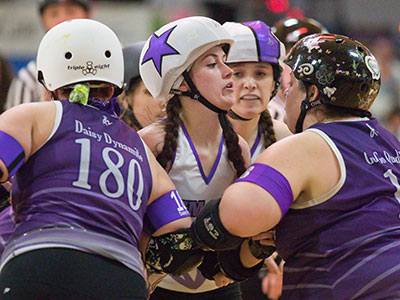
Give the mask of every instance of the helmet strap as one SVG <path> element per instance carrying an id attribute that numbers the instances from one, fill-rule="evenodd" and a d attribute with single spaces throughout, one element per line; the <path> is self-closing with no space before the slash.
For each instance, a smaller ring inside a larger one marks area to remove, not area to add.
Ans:
<path id="1" fill-rule="evenodd" d="M 323 104 L 323 103 L 320 99 L 310 102 L 308 96 L 308 89 L 306 85 L 306 98 L 302 101 L 301 106 L 301 110 L 298 118 L 296 124 L 296 129 L 295 127 L 296 132 L 294 133 L 299 133 L 303 131 L 303 125 L 304 121 L 307 111 L 319 105 Z"/>
<path id="2" fill-rule="evenodd" d="M 217 107 L 211 103 L 205 98 L 201 95 L 197 88 L 190 77 L 189 73 L 186 70 L 183 74 L 183 76 L 190 89 L 190 91 L 184 92 L 177 90 L 176 89 L 172 90 L 172 93 L 179 95 L 190 97 L 190 98 L 198 101 L 208 108 L 214 112 L 218 113 L 218 116 L 220 124 L 223 130 L 223 131 L 230 130 L 230 125 L 229 127 L 228 121 L 226 117 L 227 111 L 221 109 Z"/>
<path id="3" fill-rule="evenodd" d="M 253 119 L 250 119 L 244 118 L 239 115 L 236 113 L 231 109 L 228 112 L 228 116 L 232 118 L 232 119 L 244 121 L 249 121 Z"/>

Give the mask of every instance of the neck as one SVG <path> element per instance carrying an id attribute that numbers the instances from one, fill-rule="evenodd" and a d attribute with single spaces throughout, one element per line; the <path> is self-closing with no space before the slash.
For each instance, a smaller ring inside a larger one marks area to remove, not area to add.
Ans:
<path id="1" fill-rule="evenodd" d="M 260 118 L 260 114 L 258 116 L 248 121 L 244 121 L 235 119 L 228 117 L 230 122 L 231 122 L 233 127 L 234 131 L 246 140 L 250 147 L 252 146 L 257 136 L 258 130 L 258 123 Z"/>
<path id="2" fill-rule="evenodd" d="M 222 130 L 218 117 L 217 113 L 212 111 L 199 102 L 188 97 L 181 97 L 180 98 L 182 106 L 182 111 L 180 116 L 186 127 L 192 139 L 199 141 L 208 141 L 213 140 L 221 136 Z"/>

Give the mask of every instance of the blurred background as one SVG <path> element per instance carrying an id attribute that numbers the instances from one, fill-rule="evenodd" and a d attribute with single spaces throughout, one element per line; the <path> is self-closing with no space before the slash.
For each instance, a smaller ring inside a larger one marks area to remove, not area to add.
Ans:
<path id="1" fill-rule="evenodd" d="M 241 0 L 122 0 L 118 1 L 94 0 L 92 18 L 106 24 L 115 31 L 124 45 L 146 39 L 153 31 L 166 23 L 178 18 L 194 15 L 203 15 L 211 17 L 222 23 L 226 21 L 239 21 L 262 20 L 267 24 L 271 26 L 276 22 L 286 17 L 307 17 L 314 18 L 327 28 L 329 32 L 347 35 L 356 39 L 367 45 L 375 55 L 380 65 L 382 76 L 382 91 L 373 107 L 377 116 L 389 126 L 393 126 L 393 131 L 400 136 L 400 64 L 398 59 L 400 54 L 400 0 Z M 40 41 L 45 32 L 40 22 L 37 0 L 0 0 L 0 52 L 8 62 L 14 74 L 29 61 L 34 58 Z"/>

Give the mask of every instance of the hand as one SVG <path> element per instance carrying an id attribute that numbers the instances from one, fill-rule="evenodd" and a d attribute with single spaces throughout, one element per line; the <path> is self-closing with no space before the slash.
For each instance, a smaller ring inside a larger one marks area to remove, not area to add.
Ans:
<path id="1" fill-rule="evenodd" d="M 271 256 L 264 260 L 264 264 L 268 267 L 268 272 L 266 276 L 262 280 L 262 292 L 267 295 L 271 299 L 278 299 L 281 295 L 282 291 L 283 277 L 283 268 L 284 262 L 282 259 L 279 265 L 277 264 L 275 258 L 279 255 L 275 251 Z"/>
<path id="2" fill-rule="evenodd" d="M 277 264 L 276 260 L 275 260 L 278 255 L 279 254 L 275 251 L 272 255 L 264 260 L 264 263 L 267 267 L 269 272 L 278 275 L 283 273 L 283 266 L 284 262 L 282 259 L 279 265 Z"/>
<path id="3" fill-rule="evenodd" d="M 263 232 L 255 236 L 251 237 L 254 241 L 258 241 L 261 243 L 259 244 L 270 246 L 275 246 L 275 232 L 274 230 L 270 230 L 266 232 Z"/>
<path id="4" fill-rule="evenodd" d="M 233 283 L 233 280 L 227 277 L 221 272 L 220 272 L 215 275 L 214 274 L 214 279 L 216 286 L 220 288 L 226 286 L 231 283 Z"/>
<path id="5" fill-rule="evenodd" d="M 283 276 L 283 274 L 275 274 L 271 272 L 269 272 L 262 280 L 262 292 L 266 295 L 272 300 L 277 299 L 281 296 L 282 292 Z"/>

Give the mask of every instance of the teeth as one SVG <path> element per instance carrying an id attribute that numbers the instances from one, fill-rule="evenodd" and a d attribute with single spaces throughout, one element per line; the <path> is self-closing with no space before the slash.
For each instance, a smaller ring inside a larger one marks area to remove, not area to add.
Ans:
<path id="1" fill-rule="evenodd" d="M 244 96 L 242 97 L 241 98 L 241 99 L 248 100 L 257 100 L 260 98 L 256 96 Z"/>

